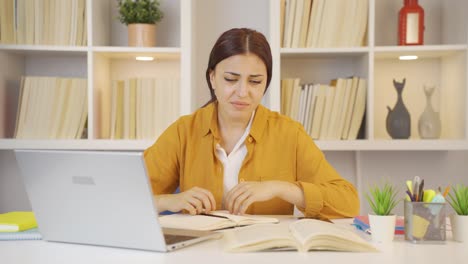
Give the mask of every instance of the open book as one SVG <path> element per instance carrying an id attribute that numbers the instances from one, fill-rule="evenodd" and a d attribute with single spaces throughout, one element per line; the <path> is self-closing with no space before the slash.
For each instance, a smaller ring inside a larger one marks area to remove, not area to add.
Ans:
<path id="1" fill-rule="evenodd" d="M 224 233 L 223 243 L 226 251 L 235 252 L 246 252 L 266 250 L 297 250 L 303 252 L 311 250 L 351 251 L 361 252 L 374 252 L 378 250 L 351 230 L 339 225 L 314 219 L 302 219 L 287 225 L 263 225 L 251 226 L 239 229 L 231 230 Z"/>
<path id="2" fill-rule="evenodd" d="M 196 230 L 207 231 L 233 227 L 251 225 L 255 224 L 278 223 L 278 219 L 269 217 L 246 215 L 236 215 L 230 214 L 226 211 L 214 211 L 207 214 L 198 215 L 178 214 L 159 216 L 159 221 L 162 226 L 166 228 L 175 228 Z"/>

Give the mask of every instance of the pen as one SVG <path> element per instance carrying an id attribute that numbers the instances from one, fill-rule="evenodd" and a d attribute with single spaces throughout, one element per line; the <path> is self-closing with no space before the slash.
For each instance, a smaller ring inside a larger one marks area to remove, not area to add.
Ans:
<path id="1" fill-rule="evenodd" d="M 419 196 L 419 192 L 418 194 L 420 182 L 420 178 L 419 176 L 415 176 L 413 180 L 413 189 L 414 201 L 416 201 L 417 203 Z"/>
<path id="2" fill-rule="evenodd" d="M 418 195 L 418 201 L 423 201 L 424 192 L 423 191 L 424 183 L 424 179 L 422 179 L 419 186 Z"/>
<path id="3" fill-rule="evenodd" d="M 414 201 L 411 193 L 408 189 L 406 192 L 408 196 L 410 201 Z"/>

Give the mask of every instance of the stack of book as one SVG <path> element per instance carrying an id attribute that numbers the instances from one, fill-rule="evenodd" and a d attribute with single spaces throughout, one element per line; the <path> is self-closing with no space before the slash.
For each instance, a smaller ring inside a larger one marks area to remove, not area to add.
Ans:
<path id="1" fill-rule="evenodd" d="M 155 139 L 173 122 L 180 116 L 179 100 L 179 78 L 132 78 L 125 80 L 116 80 L 112 81 L 111 96 L 110 139 Z"/>
<path id="2" fill-rule="evenodd" d="M 330 85 L 318 84 L 306 84 L 300 85 L 300 79 L 283 79 L 281 83 L 281 113 L 287 115 L 303 124 L 304 128 L 311 137 L 315 139 L 328 140 L 353 140 L 357 138 L 363 120 L 366 103 L 366 92 L 367 82 L 365 79 L 357 77 L 351 77 L 349 78 L 339 78 L 331 81 Z"/>
<path id="3" fill-rule="evenodd" d="M 365 34 L 367 30 L 368 4 L 368 0 L 285 0 L 281 0 L 280 12 L 282 47 L 289 48 L 322 47 L 351 47 L 362 46 L 366 39 Z"/>
<path id="4" fill-rule="evenodd" d="M 20 96 L 18 107 L 15 134 L 15 138 L 22 139 L 78 139 L 82 136 L 86 121 L 88 112 L 87 103 L 87 80 L 75 78 L 41 77 L 23 76 L 21 80 Z"/>
<path id="5" fill-rule="evenodd" d="M 0 43 L 6 44 L 63 45 L 86 45 L 87 41 L 86 18 L 86 0 L 2 0 L 0 3 Z"/>

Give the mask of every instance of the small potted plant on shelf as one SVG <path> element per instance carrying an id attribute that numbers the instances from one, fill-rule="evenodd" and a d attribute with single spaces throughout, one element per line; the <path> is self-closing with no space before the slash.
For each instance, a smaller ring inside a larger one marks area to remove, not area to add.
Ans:
<path id="1" fill-rule="evenodd" d="M 156 25 L 164 16 L 160 8 L 160 4 L 158 0 L 117 0 L 119 13 L 119 21 L 128 26 L 128 45 L 130 46 L 151 47 L 156 45 Z"/>
<path id="2" fill-rule="evenodd" d="M 455 212 L 455 213 L 450 216 L 451 225 L 452 229 L 453 239 L 460 242 L 468 242 L 468 186 L 458 184 L 454 187 L 452 192 L 448 194 L 447 202 L 451 205 Z"/>
<path id="3" fill-rule="evenodd" d="M 388 242 L 393 241 L 396 222 L 396 215 L 391 213 L 399 202 L 397 198 L 398 192 L 394 186 L 386 182 L 382 187 L 377 186 L 370 188 L 369 193 L 366 193 L 366 198 L 374 214 L 369 214 L 369 223 L 371 231 L 372 240 L 376 242 Z"/>

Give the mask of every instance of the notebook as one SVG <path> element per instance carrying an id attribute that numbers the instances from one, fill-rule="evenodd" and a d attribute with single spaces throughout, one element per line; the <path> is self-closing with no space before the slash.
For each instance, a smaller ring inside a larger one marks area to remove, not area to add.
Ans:
<path id="1" fill-rule="evenodd" d="M 210 232 L 202 232 L 173 229 L 163 229 L 159 223 L 157 210 L 153 203 L 153 198 L 146 171 L 142 152 L 81 151 L 37 150 L 15 150 L 15 155 L 36 220 L 43 240 L 52 241 L 127 248 L 166 252 L 212 238 L 217 238 L 221 234 Z"/>
<path id="2" fill-rule="evenodd" d="M 9 212 L 0 214 L 0 232 L 15 232 L 22 231 L 33 228 L 38 227 L 35 218 L 34 213 L 29 211 L 13 211 Z"/>
<path id="3" fill-rule="evenodd" d="M 39 240 L 43 238 L 37 228 L 32 228 L 24 231 L 14 232 L 0 232 L 0 241 L 11 240 Z"/>

